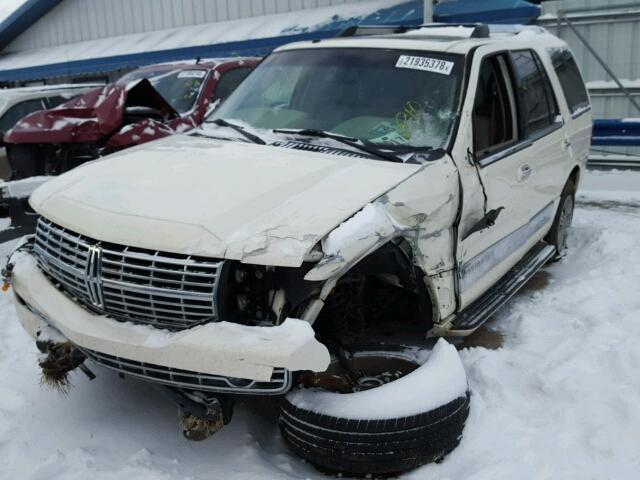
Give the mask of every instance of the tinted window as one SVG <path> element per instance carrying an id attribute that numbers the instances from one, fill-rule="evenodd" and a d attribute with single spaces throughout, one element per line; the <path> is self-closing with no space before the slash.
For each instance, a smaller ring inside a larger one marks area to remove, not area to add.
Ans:
<path id="1" fill-rule="evenodd" d="M 43 105 L 41 99 L 36 99 L 34 100 L 30 100 L 19 103 L 10 108 L 0 119 L 0 132 L 5 133 L 15 125 L 20 120 L 29 114 L 43 109 Z"/>
<path id="2" fill-rule="evenodd" d="M 516 135 L 516 129 L 513 114 L 513 110 L 509 95 L 510 81 L 506 76 L 506 63 L 502 57 L 496 56 L 484 60 L 480 69 L 473 113 L 474 141 L 474 150 L 478 156 L 483 156 L 496 150 L 515 139 Z"/>
<path id="3" fill-rule="evenodd" d="M 241 68 L 237 68 L 230 70 L 223 74 L 219 81 L 216 89 L 212 97 L 212 103 L 218 100 L 224 101 L 246 77 L 250 72 L 252 68 L 246 67 Z"/>
<path id="4" fill-rule="evenodd" d="M 518 85 L 518 91 L 523 118 L 525 133 L 527 137 L 553 124 L 557 111 L 557 106 L 547 74 L 534 53 L 530 51 L 516 51 L 511 54 L 513 64 Z"/>
<path id="5" fill-rule="evenodd" d="M 66 98 L 62 96 L 55 96 L 46 98 L 45 101 L 47 105 L 47 108 L 53 108 L 58 106 L 74 97 L 75 95 Z"/>
<path id="6" fill-rule="evenodd" d="M 555 49 L 551 51 L 551 56 L 554 67 L 557 74 L 570 111 L 574 113 L 590 105 L 588 94 L 576 62 L 569 50 Z"/>

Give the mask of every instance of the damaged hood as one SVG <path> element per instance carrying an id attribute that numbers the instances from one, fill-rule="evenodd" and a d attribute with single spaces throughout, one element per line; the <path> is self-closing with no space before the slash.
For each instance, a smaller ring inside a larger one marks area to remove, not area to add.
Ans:
<path id="1" fill-rule="evenodd" d="M 167 118 L 175 118 L 179 115 L 151 84 L 146 78 L 129 85 L 124 85 L 117 83 L 110 84 L 79 96 L 52 109 L 35 112 L 22 119 L 5 135 L 4 141 L 8 143 L 65 143 L 96 142 L 113 133 L 123 125 L 125 109 L 129 107 L 145 107 L 155 109 Z"/>
<path id="2" fill-rule="evenodd" d="M 421 166 L 235 142 L 178 135 L 86 164 L 43 185 L 31 197 L 30 203 L 37 212 L 66 228 L 100 240 L 154 250 L 239 260 L 249 263 L 279 266 L 299 266 L 317 242 L 343 221 L 417 171 Z"/>

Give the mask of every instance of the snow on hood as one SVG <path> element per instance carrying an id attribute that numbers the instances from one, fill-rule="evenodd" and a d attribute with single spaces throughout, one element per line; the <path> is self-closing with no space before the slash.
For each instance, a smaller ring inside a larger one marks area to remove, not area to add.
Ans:
<path id="1" fill-rule="evenodd" d="M 366 205 L 414 173 L 420 166 L 294 150 L 236 142 L 177 135 L 142 147 L 138 147 L 84 165 L 44 185 L 35 192 L 30 201 L 35 210 L 49 219 L 78 233 L 109 242 L 163 251 L 241 260 L 248 263 L 299 267 L 309 250 L 332 229 Z"/>

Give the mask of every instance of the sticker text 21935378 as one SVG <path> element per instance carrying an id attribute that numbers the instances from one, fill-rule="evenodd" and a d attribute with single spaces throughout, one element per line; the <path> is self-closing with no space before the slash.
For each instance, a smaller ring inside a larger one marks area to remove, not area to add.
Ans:
<path id="1" fill-rule="evenodd" d="M 398 68 L 405 68 L 425 71 L 447 75 L 451 73 L 454 63 L 449 61 L 441 60 L 432 58 L 415 56 L 401 55 L 398 59 L 396 66 Z"/>

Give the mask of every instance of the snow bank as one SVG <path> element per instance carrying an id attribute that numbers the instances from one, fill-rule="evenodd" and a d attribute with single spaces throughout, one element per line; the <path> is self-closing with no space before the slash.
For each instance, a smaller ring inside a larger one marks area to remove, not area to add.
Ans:
<path id="1" fill-rule="evenodd" d="M 47 176 L 37 176 L 20 180 L 8 181 L 0 181 L 0 189 L 6 192 L 5 197 L 18 198 L 25 198 L 31 195 L 35 189 L 50 180 L 53 177 Z"/>
<path id="2" fill-rule="evenodd" d="M 459 352 L 473 393 L 470 414 L 460 446 L 440 464 L 431 464 L 401 477 L 405 480 L 557 480 L 607 479 L 637 480 L 640 469 L 640 383 L 638 379 L 640 324 L 640 208 L 602 208 L 578 203 L 567 257 L 537 275 L 544 288 L 528 288 L 516 295 L 487 327 L 504 337 L 502 348 L 492 350 L 481 347 L 467 348 Z M 40 388 L 36 348 L 17 320 L 10 295 L 0 295 L 2 330 L 0 337 L 0 479 L 115 480 L 127 478 L 139 480 L 253 480 L 328 480 L 323 475 L 288 451 L 278 433 L 276 408 L 269 408 L 269 399 L 240 399 L 232 422 L 210 440 L 196 444 L 185 441 L 178 430 L 175 406 L 147 384 L 130 380 L 121 381 L 116 374 L 92 366 L 98 377 L 91 382 L 80 373 L 72 374 L 74 387 L 67 397 Z M 581 193 L 608 192 L 622 200 L 640 190 L 640 172 L 611 172 L 597 175 L 590 172 L 582 178 Z M 13 243 L 0 245 L 1 256 L 8 254 Z"/>
<path id="3" fill-rule="evenodd" d="M 357 420 L 398 418 L 420 414 L 437 408 L 465 395 L 467 390 L 467 382 L 464 368 L 455 347 L 441 338 L 435 346 L 427 362 L 410 374 L 395 381 L 376 388 L 351 394 L 342 394 L 313 389 L 295 390 L 286 397 L 293 405 L 321 414 Z"/>

